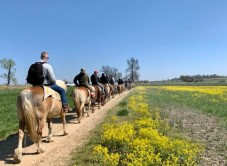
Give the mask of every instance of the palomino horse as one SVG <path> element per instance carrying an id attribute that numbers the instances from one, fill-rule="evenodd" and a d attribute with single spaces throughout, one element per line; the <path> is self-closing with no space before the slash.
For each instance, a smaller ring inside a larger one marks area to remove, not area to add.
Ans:
<path id="1" fill-rule="evenodd" d="M 105 105 L 109 100 L 110 102 L 110 94 L 111 96 L 110 92 L 110 88 L 109 84 L 101 84 L 104 86 L 105 90 L 106 94 L 107 93 L 105 97 Z"/>
<path id="2" fill-rule="evenodd" d="M 131 83 L 127 83 L 126 89 L 129 90 L 133 89 L 132 88 L 132 84 Z"/>
<path id="3" fill-rule="evenodd" d="M 79 86 L 81 87 L 75 87 L 72 93 L 71 94 L 72 99 L 74 103 L 78 118 L 78 123 L 80 123 L 82 118 L 83 115 L 84 117 L 85 109 L 85 105 L 88 105 L 87 115 L 89 118 L 89 112 L 91 104 L 91 98 L 90 91 L 85 87 Z"/>
<path id="4" fill-rule="evenodd" d="M 109 84 L 110 90 L 110 94 L 112 97 L 113 99 L 115 96 L 115 88 L 116 88 L 114 84 Z"/>
<path id="5" fill-rule="evenodd" d="M 119 94 L 123 93 L 124 89 L 124 85 L 122 84 L 118 85 L 117 86 L 118 94 L 121 95 Z"/>
<path id="6" fill-rule="evenodd" d="M 19 95 L 17 99 L 17 110 L 19 121 L 19 136 L 18 147 L 15 151 L 14 160 L 15 163 L 20 163 L 22 158 L 22 144 L 24 136 L 25 127 L 29 135 L 33 142 L 37 144 L 38 149 L 37 150 L 38 153 L 42 153 L 44 152 L 44 148 L 41 144 L 42 131 L 45 123 L 47 119 L 49 132 L 47 139 L 48 143 L 53 141 L 52 134 L 52 123 L 51 118 L 55 117 L 60 115 L 62 119 L 63 123 L 63 127 L 64 135 L 68 134 L 66 130 L 66 121 L 65 117 L 66 113 L 62 110 L 62 103 L 60 100 L 50 97 L 44 98 L 44 92 L 43 87 L 39 86 L 33 86 L 35 87 L 28 88 L 22 91 Z M 65 83 L 63 81 L 57 80 L 56 84 L 60 86 L 66 91 L 67 87 Z"/>
<path id="7" fill-rule="evenodd" d="M 105 96 L 106 95 L 102 94 L 102 91 L 98 85 L 93 85 L 93 86 L 95 89 L 95 96 L 93 100 L 92 98 L 92 105 L 91 103 L 92 109 L 93 114 L 95 110 L 94 108 L 95 106 L 96 101 L 98 104 L 98 108 L 99 110 L 101 106 L 100 105 L 104 106 L 105 104 Z"/>

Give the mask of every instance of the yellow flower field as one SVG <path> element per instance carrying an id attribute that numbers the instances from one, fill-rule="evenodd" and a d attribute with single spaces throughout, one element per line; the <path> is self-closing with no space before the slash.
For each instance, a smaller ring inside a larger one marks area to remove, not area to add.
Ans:
<path id="1" fill-rule="evenodd" d="M 222 95 L 226 93 L 227 93 L 227 86 L 161 86 L 160 88 L 171 91 L 183 91 L 196 92 L 209 94 L 216 95 Z"/>
<path id="2" fill-rule="evenodd" d="M 134 116 L 133 121 L 119 122 L 116 117 L 113 118 L 113 122 L 104 125 L 101 138 L 102 144 L 97 145 L 93 150 L 97 160 L 100 165 L 110 165 L 139 166 L 154 165 L 158 166 L 167 165 L 171 166 L 190 165 L 196 165 L 199 161 L 199 157 L 203 152 L 203 146 L 190 141 L 177 138 L 173 138 L 163 133 L 162 128 L 169 129 L 168 124 L 161 120 L 158 109 L 150 106 L 146 98 L 146 93 L 147 89 L 143 87 L 139 87 L 136 94 L 132 95 L 128 100 L 128 109 L 131 110 L 131 114 Z"/>

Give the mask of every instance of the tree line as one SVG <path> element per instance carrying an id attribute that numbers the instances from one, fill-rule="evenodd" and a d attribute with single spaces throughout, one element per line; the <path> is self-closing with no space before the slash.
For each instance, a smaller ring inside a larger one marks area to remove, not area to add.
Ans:
<path id="1" fill-rule="evenodd" d="M 179 80 L 186 82 L 204 82 L 202 81 L 206 78 L 214 79 L 215 78 L 222 78 L 225 76 L 216 75 L 218 74 L 207 75 L 203 75 L 197 74 L 199 75 L 191 75 L 193 76 L 187 75 L 181 75 L 179 78 Z"/>
<path id="2" fill-rule="evenodd" d="M 0 67 L 6 72 L 2 74 L 0 72 L 0 78 L 2 78 L 6 81 L 6 85 L 9 86 L 12 84 L 15 85 L 17 85 L 16 71 L 16 64 L 14 60 L 10 58 L 11 59 L 7 59 L 5 58 L 1 60 L 0 61 Z M 127 60 L 127 68 L 125 72 L 126 74 L 124 78 L 122 79 L 130 79 L 132 82 L 139 81 L 139 70 L 140 68 L 138 59 L 131 57 L 131 58 Z M 118 71 L 118 69 L 114 67 L 110 67 L 109 65 L 105 66 L 102 66 L 101 71 L 102 72 L 103 72 L 110 77 L 112 77 L 116 79 L 117 80 L 121 78 L 122 78 L 123 74 L 122 73 Z"/>

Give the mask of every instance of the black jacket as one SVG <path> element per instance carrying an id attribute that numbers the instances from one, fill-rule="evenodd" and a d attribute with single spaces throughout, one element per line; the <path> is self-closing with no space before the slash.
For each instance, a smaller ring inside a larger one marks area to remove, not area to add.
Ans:
<path id="1" fill-rule="evenodd" d="M 91 77 L 92 86 L 93 85 L 98 85 L 98 84 L 100 81 L 100 79 L 98 75 L 93 74 Z"/>
<path id="2" fill-rule="evenodd" d="M 102 75 L 100 79 L 100 82 L 103 84 L 107 84 L 108 82 L 109 84 L 108 79 L 106 76 Z"/>

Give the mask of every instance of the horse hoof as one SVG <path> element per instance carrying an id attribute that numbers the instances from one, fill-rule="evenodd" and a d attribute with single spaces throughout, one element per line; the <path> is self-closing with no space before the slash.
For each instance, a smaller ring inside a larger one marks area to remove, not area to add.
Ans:
<path id="1" fill-rule="evenodd" d="M 14 156 L 13 163 L 18 164 L 20 164 L 22 160 L 22 156 Z"/>
<path id="2" fill-rule="evenodd" d="M 54 142 L 54 141 L 53 137 L 47 137 L 47 142 L 50 142 L 48 143 L 53 142 Z"/>
<path id="3" fill-rule="evenodd" d="M 13 163 L 17 164 L 21 163 L 22 159 L 22 149 L 16 149 L 15 151 L 14 160 L 13 158 Z"/>
<path id="4" fill-rule="evenodd" d="M 37 153 L 40 154 L 45 152 L 45 148 L 43 147 L 41 147 L 37 149 Z"/>
<path id="5" fill-rule="evenodd" d="M 64 136 L 68 135 L 70 134 L 66 131 L 64 131 Z"/>

